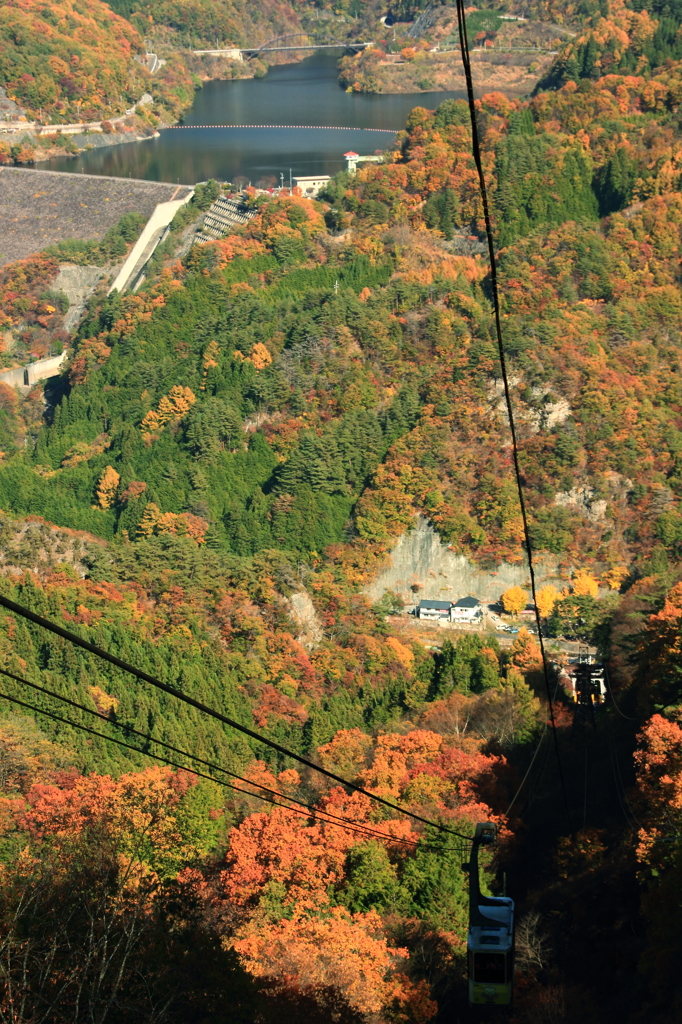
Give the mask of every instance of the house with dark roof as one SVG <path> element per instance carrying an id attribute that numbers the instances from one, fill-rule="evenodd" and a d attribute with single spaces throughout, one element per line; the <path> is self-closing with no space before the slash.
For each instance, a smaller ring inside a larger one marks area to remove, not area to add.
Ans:
<path id="1" fill-rule="evenodd" d="M 420 600 L 416 610 L 417 616 L 422 619 L 445 619 L 449 621 L 452 601 L 427 600 Z"/>
<path id="2" fill-rule="evenodd" d="M 478 621 L 482 618 L 483 610 L 481 603 L 474 597 L 468 596 L 460 599 L 452 605 L 450 615 L 451 621 L 458 622 L 471 622 Z"/>

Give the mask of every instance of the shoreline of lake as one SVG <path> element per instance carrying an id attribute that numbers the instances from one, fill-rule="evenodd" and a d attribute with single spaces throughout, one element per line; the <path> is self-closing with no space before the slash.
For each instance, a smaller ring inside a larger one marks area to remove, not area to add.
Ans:
<path id="1" fill-rule="evenodd" d="M 319 52 L 304 60 L 272 67 L 263 78 L 208 81 L 195 95 L 193 105 L 185 111 L 182 125 L 162 130 L 143 147 L 133 143 L 97 147 L 73 157 L 62 157 L 40 162 L 43 169 L 172 182 L 201 182 L 211 178 L 231 182 L 238 178 L 268 187 L 294 175 L 333 175 L 346 167 L 344 152 L 351 151 L 367 156 L 390 149 L 414 107 L 434 108 L 447 99 L 463 99 L 465 89 L 403 94 L 363 94 L 346 92 L 339 86 L 336 56 Z"/>

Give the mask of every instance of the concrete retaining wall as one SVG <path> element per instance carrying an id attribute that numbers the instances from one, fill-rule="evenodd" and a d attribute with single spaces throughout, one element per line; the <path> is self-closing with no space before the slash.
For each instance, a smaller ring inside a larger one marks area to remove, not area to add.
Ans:
<path id="1" fill-rule="evenodd" d="M 24 366 L 0 373 L 0 381 L 15 387 L 30 386 L 43 379 L 58 375 L 67 357 L 66 350 L 59 355 L 46 358 Z"/>

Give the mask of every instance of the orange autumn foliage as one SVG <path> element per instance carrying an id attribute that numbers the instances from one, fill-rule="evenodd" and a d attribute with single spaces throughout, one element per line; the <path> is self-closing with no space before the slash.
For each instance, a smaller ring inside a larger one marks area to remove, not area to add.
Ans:
<path id="1" fill-rule="evenodd" d="M 343 907 L 334 907 L 324 919 L 298 914 L 275 925 L 252 922 L 240 929 L 230 944 L 240 955 L 247 968 L 257 977 L 268 977 L 282 985 L 292 985 L 305 991 L 327 986 L 336 987 L 353 1009 L 364 1014 L 378 1013 L 394 991 L 389 975 L 406 955 L 408 951 L 390 946 L 383 933 L 381 918 L 375 911 L 352 914 Z M 437 1007 L 431 1002 L 431 1017 Z"/>
<path id="2" fill-rule="evenodd" d="M 126 866 L 131 873 L 130 884 L 141 874 L 158 873 L 166 856 L 172 859 L 192 856 L 192 845 L 182 838 L 174 812 L 179 800 L 195 782 L 193 776 L 158 765 L 140 772 L 125 774 L 116 779 L 106 775 L 74 776 L 67 787 L 41 782 L 35 783 L 28 792 L 24 802 L 14 802 L 12 809 L 16 824 L 30 836 L 34 842 L 67 845 L 95 829 L 101 838 L 106 838 L 116 852 L 125 873 Z M 145 864 L 140 861 L 140 844 L 142 840 L 154 854 Z"/>
<path id="3" fill-rule="evenodd" d="M 138 535 L 145 537 L 161 534 L 170 534 L 176 536 L 187 536 L 198 544 L 203 544 L 210 524 L 204 519 L 188 512 L 180 513 L 162 512 L 155 503 L 149 502 L 145 508 L 137 529 Z"/>

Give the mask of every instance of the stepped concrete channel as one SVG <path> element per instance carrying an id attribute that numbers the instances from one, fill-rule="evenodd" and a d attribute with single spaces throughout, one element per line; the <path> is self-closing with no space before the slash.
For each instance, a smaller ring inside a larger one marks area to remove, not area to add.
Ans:
<path id="1" fill-rule="evenodd" d="M 169 233 L 172 220 L 177 210 L 191 198 L 192 192 L 180 199 L 158 205 L 125 263 L 111 286 L 110 291 L 137 290 L 145 279 L 145 268 L 157 246 L 162 243 Z M 256 215 L 257 211 L 248 208 L 243 202 L 241 198 L 219 197 L 211 206 L 202 219 L 192 241 L 201 244 L 205 244 L 223 237 L 235 228 L 245 224 Z"/>
<path id="2" fill-rule="evenodd" d="M 220 197 L 212 205 L 205 215 L 194 240 L 200 243 L 205 243 L 219 239 L 237 227 L 243 225 L 256 215 L 257 211 L 247 208 L 240 198 Z"/>

